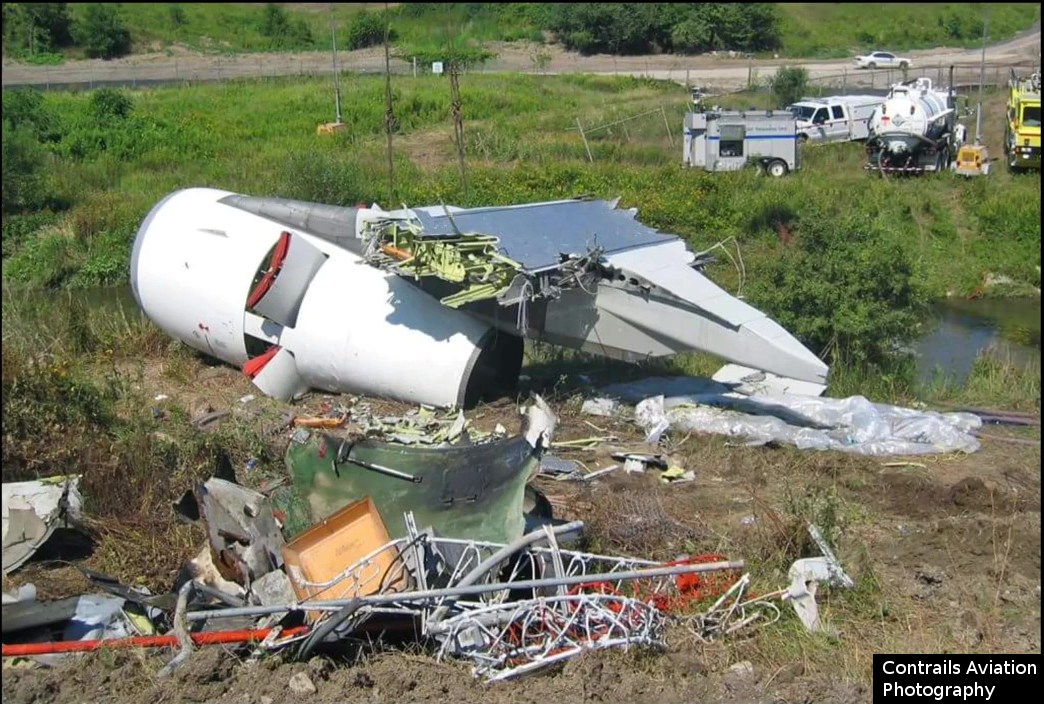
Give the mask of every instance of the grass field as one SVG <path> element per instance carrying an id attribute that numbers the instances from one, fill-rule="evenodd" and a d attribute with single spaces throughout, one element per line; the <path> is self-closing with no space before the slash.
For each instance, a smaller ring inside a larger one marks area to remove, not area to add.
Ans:
<path id="1" fill-rule="evenodd" d="M 985 5 L 968 3 L 899 4 L 886 6 L 852 3 L 821 4 L 817 3 L 781 3 L 783 46 L 789 56 L 811 56 L 824 58 L 845 57 L 858 50 L 880 50 L 901 51 L 937 47 L 972 47 L 981 45 L 984 20 L 988 19 L 988 37 L 991 42 L 1002 41 L 1027 28 L 1040 19 L 1040 4 L 989 4 L 988 18 L 984 11 Z"/>
<path id="2" fill-rule="evenodd" d="M 461 85 L 470 189 L 465 195 L 455 162 L 447 81 L 436 78 L 394 79 L 396 184 L 390 196 L 384 142 L 383 80 L 346 75 L 341 82 L 346 130 L 332 138 L 316 137 L 315 126 L 332 118 L 331 86 L 324 80 L 276 79 L 129 92 L 134 105 L 129 116 L 95 120 L 89 94 L 47 94 L 41 108 L 54 134 L 43 153 L 45 182 L 56 202 L 70 206 L 57 214 L 5 219 L 4 280 L 11 285 L 88 286 L 124 282 L 130 240 L 146 210 L 171 189 L 203 184 L 258 195 L 273 195 L 340 204 L 367 202 L 425 204 L 442 200 L 464 206 L 538 200 L 589 193 L 637 206 L 648 223 L 683 236 L 699 249 L 735 236 L 749 264 L 774 256 L 779 243 L 772 227 L 815 206 L 830 214 L 857 213 L 876 220 L 914 260 L 931 297 L 974 292 L 988 273 L 1006 276 L 1024 286 L 1039 285 L 1039 174 L 1009 175 L 999 162 L 989 178 L 965 182 L 948 174 L 917 180 L 873 179 L 862 172 L 863 152 L 858 143 L 807 148 L 802 171 L 778 182 L 750 173 L 712 174 L 681 169 L 680 125 L 688 101 L 681 87 L 642 79 L 587 76 L 468 76 Z M 1004 96 L 989 94 L 984 133 L 993 155 L 1000 156 Z M 721 97 L 724 106 L 748 106 L 768 99 L 759 95 Z M 585 124 L 593 158 L 589 163 L 575 124 Z M 651 114 L 608 129 L 592 128 L 653 110 Z"/>
<path id="3" fill-rule="evenodd" d="M 395 79 L 395 183 L 387 180 L 382 80 L 343 76 L 345 132 L 319 138 L 315 126 L 332 118 L 330 82 L 295 78 L 165 88 L 125 93 L 47 94 L 18 130 L 34 143 L 40 201 L 29 213 L 5 217 L 3 236 L 3 480 L 81 472 L 95 548 L 83 565 L 158 593 L 170 589 L 178 569 L 205 541 L 202 529 L 175 521 L 169 506 L 195 483 L 229 466 L 247 487 L 284 476 L 282 414 L 317 415 L 324 403 L 352 403 L 348 397 L 320 394 L 292 406 L 261 397 L 245 375 L 176 344 L 132 308 L 95 307 L 87 298 L 90 287 L 125 283 L 131 240 L 148 208 L 173 189 L 200 185 L 338 204 L 498 204 L 593 194 L 638 207 L 641 221 L 684 236 L 695 250 L 721 243 L 743 254 L 744 279 L 723 253 L 709 275 L 802 334 L 846 350 L 833 368 L 832 395 L 864 394 L 871 400 L 986 405 L 1039 413 L 1040 374 L 982 359 L 965 387 L 915 388 L 901 368 L 884 369 L 869 356 L 905 325 L 913 336 L 920 306 L 935 297 L 979 291 L 987 274 L 1008 276 L 1016 285 L 988 293 L 1019 293 L 1040 288 L 1040 174 L 1010 175 L 1000 164 L 987 179 L 880 179 L 865 175 L 860 144 L 807 148 L 802 170 L 778 181 L 750 172 L 711 174 L 681 168 L 680 128 L 688 97 L 679 86 L 642 80 L 588 76 L 465 76 L 461 81 L 468 185 L 465 190 L 456 162 L 448 83 L 441 78 Z M 596 549 L 668 559 L 682 552 L 715 552 L 746 560 L 759 593 L 785 586 L 790 562 L 813 553 L 803 525 L 813 521 L 829 536 L 856 589 L 822 589 L 817 598 L 830 633 L 807 633 L 787 606 L 777 623 L 712 644 L 697 643 L 684 627 L 673 628 L 668 654 L 599 654 L 568 666 L 564 677 L 539 677 L 500 689 L 483 689 L 463 670 L 414 653 L 366 658 L 349 667 L 316 661 L 320 701 L 372 701 L 379 686 L 382 697 L 441 700 L 512 699 L 675 701 L 867 701 L 872 652 L 1039 652 L 1039 429 L 997 429 L 976 455 L 937 455 L 900 462 L 784 448 L 749 448 L 702 434 L 671 438 L 667 451 L 698 477 L 691 485 L 665 485 L 652 472 L 584 484 L 537 481 L 554 501 L 557 517 L 584 519 Z M 183 679 L 157 684 L 153 674 L 168 655 L 102 655 L 61 668 L 4 671 L 4 700 L 79 703 L 87 690 L 120 704 L 144 704 L 181 695 L 203 701 L 284 699 L 291 666 L 272 658 L 249 670 L 214 648 Z M 578 407 L 590 385 L 622 379 L 621 368 L 578 355 L 532 356 L 527 361 L 528 386 L 546 395 L 563 421 L 557 439 L 573 440 L 604 431 L 634 445 L 643 437 L 633 423 L 602 418 L 594 431 Z M 90 585 L 67 563 L 37 563 L 12 576 L 11 585 L 32 581 L 44 599 L 80 593 Z M 468 411 L 478 429 L 513 425 L 520 396 Z M 625 373 L 707 372 L 717 367 L 707 358 L 687 357 Z M 1004 98 L 990 93 L 984 138 L 998 156 Z M 215 428 L 202 432 L 190 419 L 211 409 L 230 412 Z M 603 448 L 575 456 L 593 469 L 611 463 Z M 718 98 L 736 108 L 768 99 L 761 93 Z M 728 666 L 748 661 L 757 676 L 737 683 Z M 575 127 L 578 118 L 588 132 L 592 162 Z M 638 114 L 640 118 L 603 130 L 596 127 Z M 405 406 L 378 406 L 400 415 Z"/>

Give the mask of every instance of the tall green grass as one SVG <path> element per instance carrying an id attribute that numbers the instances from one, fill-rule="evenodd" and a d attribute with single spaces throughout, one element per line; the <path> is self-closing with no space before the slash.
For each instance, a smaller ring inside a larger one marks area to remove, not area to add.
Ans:
<path id="1" fill-rule="evenodd" d="M 787 56 L 800 57 L 839 58 L 873 50 L 900 51 L 938 47 L 973 47 L 981 45 L 986 6 L 978 3 L 911 3 L 886 5 L 851 3 L 780 3 L 782 22 L 782 47 Z M 994 42 L 1006 40 L 1040 20 L 1040 4 L 990 3 L 988 7 L 989 41 Z"/>
<path id="2" fill-rule="evenodd" d="M 781 247 L 777 230 L 816 206 L 832 216 L 860 212 L 880 223 L 913 260 L 931 296 L 976 292 L 988 274 L 1003 275 L 1030 286 L 1039 285 L 1040 220 L 1039 173 L 1012 177 L 1000 166 L 986 179 L 962 180 L 948 174 L 907 180 L 873 178 L 864 174 L 862 147 L 856 143 L 805 148 L 802 170 L 776 182 L 751 173 L 710 174 L 681 168 L 681 122 L 688 102 L 683 90 L 670 84 L 633 78 L 473 75 L 461 81 L 470 189 L 465 195 L 455 164 L 448 81 L 436 77 L 394 80 L 396 180 L 392 203 L 425 204 L 442 201 L 468 205 L 500 204 L 589 194 L 623 198 L 623 205 L 639 207 L 643 221 L 687 238 L 698 249 L 735 236 L 755 279 L 759 259 L 776 258 Z M 315 126 L 329 117 L 330 85 L 325 80 L 271 79 L 136 91 L 130 116 L 96 120 L 88 94 L 47 93 L 42 108 L 57 122 L 58 140 L 47 144 L 46 181 L 55 192 L 54 201 L 72 206 L 56 215 L 4 218 L 4 282 L 51 287 L 110 284 L 124 282 L 132 237 L 147 210 L 171 189 L 208 185 L 261 196 L 274 195 L 333 203 L 389 202 L 384 132 L 383 81 L 346 74 L 342 82 L 346 130 L 332 137 L 316 137 Z M 987 121 L 987 144 L 998 152 L 1002 125 Z M 575 123 L 584 125 L 594 162 L 590 163 Z M 651 111 L 649 115 L 601 130 L 592 128 Z M 988 100 L 1003 113 L 1003 95 L 994 92 Z M 717 274 L 730 283 L 731 267 L 722 267 Z M 663 106 L 668 125 L 656 109 Z"/>

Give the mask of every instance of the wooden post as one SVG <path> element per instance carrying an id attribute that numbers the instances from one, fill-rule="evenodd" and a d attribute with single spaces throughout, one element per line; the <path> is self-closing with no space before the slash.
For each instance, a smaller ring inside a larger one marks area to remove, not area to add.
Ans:
<path id="1" fill-rule="evenodd" d="M 672 132 L 669 126 L 669 121 L 668 121 L 664 107 L 661 104 L 660 110 L 670 142 L 672 148 L 675 144 Z"/>
<path id="2" fill-rule="evenodd" d="M 452 105 L 452 115 L 454 123 L 455 137 L 457 144 L 459 166 L 461 175 L 463 192 L 466 198 L 468 193 L 468 185 L 466 173 L 462 111 L 462 105 L 459 94 L 458 76 L 459 68 L 458 62 L 454 60 L 450 64 L 450 81 Z"/>
<path id="3" fill-rule="evenodd" d="M 387 151 L 389 188 L 388 195 L 388 208 L 394 207 L 395 189 L 393 149 L 393 140 L 394 118 L 390 77 L 390 62 L 389 39 L 390 23 L 388 15 L 388 4 L 385 2 L 385 29 L 384 44 L 386 79 L 386 114 L 385 118 L 387 138 Z"/>
<path id="4" fill-rule="evenodd" d="M 576 117 L 576 121 L 577 127 L 582 138 L 589 161 L 593 163 L 593 156 L 590 149 L 588 142 L 580 121 L 579 117 Z"/>

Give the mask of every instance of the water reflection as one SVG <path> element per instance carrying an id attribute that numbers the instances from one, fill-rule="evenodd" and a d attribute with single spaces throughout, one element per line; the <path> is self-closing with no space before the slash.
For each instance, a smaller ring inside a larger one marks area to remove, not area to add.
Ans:
<path id="1" fill-rule="evenodd" d="M 989 354 L 998 360 L 1040 371 L 1040 345 L 1041 311 L 1039 299 L 1015 300 L 953 300 L 939 304 L 933 311 L 933 327 L 914 347 L 919 355 L 918 370 L 920 381 L 928 383 L 939 370 L 959 384 L 963 383 L 969 374 L 976 358 L 981 354 Z"/>

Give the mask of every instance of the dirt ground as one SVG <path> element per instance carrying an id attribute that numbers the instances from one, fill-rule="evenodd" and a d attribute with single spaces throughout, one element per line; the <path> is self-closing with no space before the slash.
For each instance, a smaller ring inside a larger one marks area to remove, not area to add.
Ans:
<path id="1" fill-rule="evenodd" d="M 696 553 L 717 553 L 745 561 L 759 591 L 785 587 L 790 562 L 817 553 L 802 524 L 814 520 L 832 538 L 838 558 L 855 581 L 855 589 L 821 589 L 817 600 L 831 634 L 806 634 L 787 605 L 779 622 L 708 645 L 699 643 L 681 626 L 671 627 L 666 651 L 597 652 L 515 682 L 487 685 L 473 678 L 467 664 L 437 661 L 422 651 L 365 652 L 349 662 L 318 657 L 304 664 L 273 656 L 257 659 L 217 646 L 203 647 L 170 680 L 158 680 L 155 673 L 174 655 L 172 650 L 98 652 L 46 668 L 4 661 L 3 701 L 43 704 L 202 702 L 272 703 L 290 700 L 306 702 L 448 701 L 535 702 L 869 702 L 871 655 L 875 652 L 1040 653 L 1040 428 L 1029 431 L 990 426 L 980 452 L 968 455 L 881 459 L 771 447 L 733 446 L 720 437 L 692 435 L 669 437 L 663 449 L 697 477 L 693 483 L 665 485 L 656 472 L 628 475 L 619 470 L 588 483 L 561 482 L 539 476 L 534 482 L 551 500 L 557 517 L 584 520 L 600 551 L 661 559 Z M 235 370 L 174 358 L 150 363 L 139 385 L 144 398 L 168 395 L 162 406 L 232 411 L 224 422 L 264 423 L 289 409 L 260 396 L 244 404 L 240 399 L 256 390 Z M 631 421 L 580 415 L 581 389 L 601 383 L 576 369 L 565 376 L 529 379 L 551 403 L 561 420 L 555 441 L 613 436 L 591 451 L 555 451 L 593 470 L 615 463 L 607 456 L 614 447 L 638 447 L 642 434 Z M 33 564 L 13 574 L 13 583 L 34 582 L 45 596 L 55 597 L 84 588 L 69 565 Z M 515 429 L 519 397 L 479 407 L 466 415 L 477 430 L 492 430 L 498 422 Z M 290 411 L 302 417 L 352 400 L 317 393 Z M 305 672 L 316 691 L 299 695 L 288 688 L 292 675 Z M 399 413 L 407 407 L 373 401 L 374 411 Z M 248 474 L 236 463 L 241 482 L 256 484 L 262 477 Z M 285 446 L 289 430 L 272 441 Z"/>
<path id="2" fill-rule="evenodd" d="M 659 55 L 638 56 L 580 55 L 556 45 L 492 42 L 486 47 L 498 55 L 480 70 L 500 72 L 585 73 L 610 73 L 689 82 L 709 89 L 734 90 L 745 88 L 753 72 L 765 77 L 784 64 L 806 67 L 813 81 L 848 73 L 847 84 L 886 87 L 899 73 L 852 71 L 852 60 L 815 61 L 781 58 L 755 60 L 726 53 L 693 56 Z M 32 66 L 3 59 L 2 85 L 65 85 L 104 82 L 151 82 L 217 80 L 225 78 L 325 74 L 331 71 L 330 55 L 326 51 L 297 53 L 205 54 L 177 46 L 116 59 L 69 61 L 57 66 Z M 1040 65 L 1040 30 L 1037 26 L 1013 39 L 990 47 L 986 51 L 987 77 L 1007 81 L 1008 65 Z M 914 61 L 914 68 L 933 69 L 954 65 L 968 69 L 980 66 L 981 51 L 942 47 L 904 53 Z M 338 52 L 338 64 L 344 71 L 384 72 L 385 64 L 383 49 Z M 407 62 L 393 57 L 392 72 L 407 73 L 413 69 Z M 546 64 L 537 57 L 545 54 Z"/>

